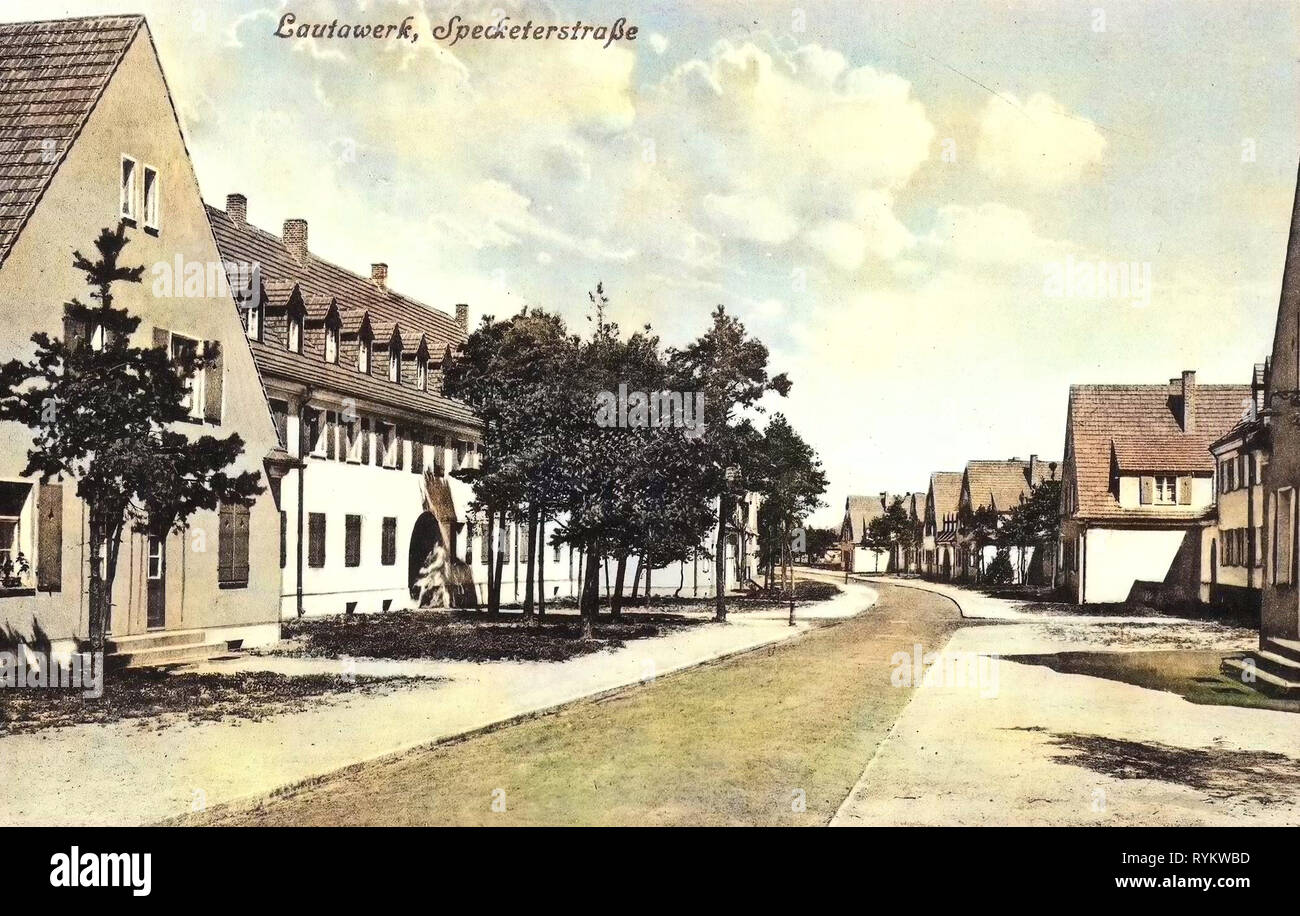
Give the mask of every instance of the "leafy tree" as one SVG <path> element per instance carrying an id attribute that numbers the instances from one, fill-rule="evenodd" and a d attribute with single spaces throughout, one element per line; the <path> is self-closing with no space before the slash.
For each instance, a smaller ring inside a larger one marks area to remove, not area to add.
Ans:
<path id="1" fill-rule="evenodd" d="M 1005 584 L 1013 581 L 1013 569 L 1006 548 L 998 548 L 994 559 L 990 561 L 982 577 L 983 581 L 994 584 Z"/>
<path id="2" fill-rule="evenodd" d="M 902 497 L 895 497 L 886 508 L 883 514 L 873 519 L 868 525 L 863 537 L 863 545 L 873 550 L 885 551 L 894 557 L 911 540 L 913 528 Z"/>
<path id="3" fill-rule="evenodd" d="M 35 356 L 27 361 L 13 360 L 0 367 L 0 419 L 22 423 L 34 431 L 24 476 L 76 480 L 76 495 L 87 505 L 88 523 L 90 638 L 93 651 L 104 649 L 122 535 L 127 525 L 156 534 L 183 529 L 196 511 L 216 509 L 220 502 L 249 501 L 262 491 L 255 472 L 228 473 L 226 469 L 242 454 L 243 442 L 236 433 L 221 440 L 207 434 L 193 439 L 173 427 L 189 418 L 190 379 L 215 359 L 215 353 L 166 353 L 162 348 L 136 348 L 129 343 L 141 320 L 113 304 L 115 283 L 140 283 L 144 266 L 124 267 L 119 261 L 127 242 L 124 225 L 102 231 L 94 243 L 99 256 L 92 260 L 74 251 L 73 268 L 83 273 L 96 304 L 88 306 L 75 298 L 65 305 L 65 314 L 83 327 L 97 330 L 91 341 L 79 343 L 34 333 Z"/>
<path id="4" fill-rule="evenodd" d="M 768 376 L 768 348 L 760 341 L 748 335 L 742 323 L 719 305 L 713 313 L 711 327 L 693 343 L 669 355 L 669 368 L 675 391 L 703 393 L 705 428 L 702 438 L 707 458 L 701 472 L 718 503 L 715 562 L 716 620 L 726 621 L 726 585 L 725 550 L 727 531 L 738 497 L 745 491 L 745 446 L 753 441 L 743 413 L 748 409 L 761 410 L 759 400 L 771 390 L 785 397 L 791 386 L 785 374 Z"/>
<path id="5" fill-rule="evenodd" d="M 840 531 L 830 528 L 812 527 L 805 530 L 806 553 L 810 562 L 816 562 L 829 550 L 837 546 L 840 541 Z"/>
<path id="6" fill-rule="evenodd" d="M 1032 488 L 1030 494 L 1008 513 L 999 532 L 999 542 L 1005 545 L 1020 548 L 1020 579 L 1024 580 L 1026 571 L 1023 567 L 1029 548 L 1036 547 L 1049 550 L 1059 541 L 1060 527 L 1059 503 L 1061 482 L 1057 479 L 1047 479 Z"/>
<path id="7" fill-rule="evenodd" d="M 767 531 L 776 536 L 765 539 L 771 544 L 774 540 L 781 546 L 769 545 L 769 570 L 779 560 L 788 571 L 791 600 L 791 622 L 793 622 L 793 574 L 792 533 L 808 515 L 824 504 L 821 499 L 827 485 L 826 477 L 816 453 L 796 432 L 782 413 L 773 416 L 765 429 L 758 454 L 762 463 L 757 490 L 762 499 L 760 514 L 760 532 Z"/>

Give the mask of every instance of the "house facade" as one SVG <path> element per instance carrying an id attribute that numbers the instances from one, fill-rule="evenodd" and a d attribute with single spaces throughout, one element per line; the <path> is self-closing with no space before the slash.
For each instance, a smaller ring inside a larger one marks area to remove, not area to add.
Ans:
<path id="1" fill-rule="evenodd" d="M 871 521 L 884 515 L 893 498 L 889 493 L 883 491 L 875 495 L 851 495 L 846 498 L 845 513 L 842 523 L 840 536 L 842 560 L 846 571 L 858 573 L 880 573 L 892 571 L 892 551 L 884 548 L 868 548 L 863 542 Z"/>
<path id="2" fill-rule="evenodd" d="M 192 419 L 184 431 L 194 436 L 240 434 L 246 447 L 234 470 L 261 473 L 267 491 L 251 503 L 195 514 L 184 534 L 125 533 L 111 599 L 110 648 L 141 663 L 275 641 L 279 636 L 279 569 L 275 563 L 277 520 L 267 461 L 274 458 L 276 436 L 234 302 L 223 284 L 163 284 L 165 271 L 180 263 L 214 278 L 222 275 L 221 262 L 155 47 L 143 17 L 125 16 L 0 25 L 0 64 L 7 74 L 0 105 L 7 159 L 0 173 L 0 301 L 5 302 L 5 320 L 0 328 L 0 360 L 30 357 L 34 330 L 94 345 L 95 331 L 65 320 L 63 302 L 88 296 L 84 276 L 71 267 L 74 248 L 88 253 L 101 229 L 126 224 L 125 264 L 146 266 L 143 283 L 118 283 L 114 303 L 141 318 L 136 346 L 203 347 L 216 355 L 216 364 L 191 382 Z M 73 480 L 41 482 L 22 476 L 32 431 L 12 423 L 0 427 L 0 560 L 10 571 L 0 592 L 0 623 L 11 641 L 50 642 L 54 652 L 68 651 L 89 635 L 87 520 Z"/>
<path id="3" fill-rule="evenodd" d="M 1251 401 L 1250 385 L 1199 385 L 1194 371 L 1186 371 L 1165 385 L 1072 385 L 1068 404 L 1061 502 L 1060 579 L 1078 603 L 1137 601 L 1164 604 L 1198 600 L 1200 592 L 1202 547 L 1206 529 L 1215 525 L 1215 463 L 1210 447 L 1248 414 Z"/>
<path id="4" fill-rule="evenodd" d="M 1263 412 L 1268 370 L 1266 364 L 1255 366 L 1250 410 L 1247 417 L 1210 445 L 1215 469 L 1216 523 L 1203 531 L 1200 599 L 1205 602 L 1234 609 L 1245 619 L 1258 621 L 1264 562 L 1264 491 L 1262 483 L 1270 452 L 1270 429 Z"/>
<path id="5" fill-rule="evenodd" d="M 906 499 L 906 505 L 912 528 L 915 533 L 913 543 L 903 551 L 903 558 L 900 568 L 908 573 L 922 574 L 924 561 L 924 532 L 927 514 L 927 492 L 913 492 Z"/>
<path id="6" fill-rule="evenodd" d="M 942 580 L 952 580 L 959 567 L 957 540 L 958 513 L 964 472 L 933 472 L 931 476 L 925 507 L 926 513 L 923 531 L 922 548 L 924 559 L 923 575 Z"/>

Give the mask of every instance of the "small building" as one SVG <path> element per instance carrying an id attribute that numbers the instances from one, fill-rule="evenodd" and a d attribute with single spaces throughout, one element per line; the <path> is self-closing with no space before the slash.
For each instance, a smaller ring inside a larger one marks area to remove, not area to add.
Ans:
<path id="1" fill-rule="evenodd" d="M 923 551 L 924 534 L 927 512 L 928 492 L 913 492 L 906 497 L 906 506 L 914 534 L 912 544 L 904 550 L 904 555 L 900 568 L 906 572 L 920 575 L 923 569 L 924 549 Z"/>
<path id="2" fill-rule="evenodd" d="M 1163 385 L 1074 385 L 1069 394 L 1061 493 L 1061 537 L 1058 558 L 1062 580 L 1078 603 L 1138 601 L 1160 605 L 1198 600 L 1200 592 L 1203 531 L 1215 524 L 1215 463 L 1209 446 L 1229 432 L 1250 411 L 1250 385 L 1202 385 L 1190 369 Z"/>
<path id="3" fill-rule="evenodd" d="M 870 548 L 865 545 L 864 540 L 871 522 L 885 514 L 894 497 L 883 491 L 873 496 L 851 495 L 846 498 L 845 513 L 841 528 L 841 552 L 845 571 L 859 573 L 881 573 L 893 571 L 891 550 L 882 548 Z"/>
<path id="4" fill-rule="evenodd" d="M 922 544 L 924 559 L 924 576 L 947 581 L 954 578 L 955 571 L 959 569 L 957 541 L 958 512 L 962 488 L 963 472 L 932 472 L 925 506 L 926 512 Z"/>

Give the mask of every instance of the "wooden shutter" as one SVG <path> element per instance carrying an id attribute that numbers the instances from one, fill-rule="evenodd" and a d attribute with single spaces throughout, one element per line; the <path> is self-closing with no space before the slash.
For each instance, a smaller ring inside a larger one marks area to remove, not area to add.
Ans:
<path id="1" fill-rule="evenodd" d="M 411 469 L 413 473 L 422 474 L 424 469 L 424 441 L 425 435 L 423 429 L 416 429 L 412 430 L 410 438 L 412 451 Z"/>
<path id="2" fill-rule="evenodd" d="M 1139 495 L 1141 504 L 1152 504 L 1154 501 L 1154 477 L 1144 476 L 1140 478 L 1140 491 Z"/>
<path id="3" fill-rule="evenodd" d="M 396 518 L 386 516 L 383 520 L 382 535 L 382 552 L 381 561 L 382 565 L 395 565 L 396 559 Z"/>
<path id="4" fill-rule="evenodd" d="M 324 513 L 309 513 L 308 526 L 309 530 L 308 535 L 309 539 L 308 552 L 309 567 L 319 568 L 325 566 L 326 554 L 326 519 Z"/>
<path id="5" fill-rule="evenodd" d="M 84 323 L 65 314 L 63 321 L 63 339 L 70 349 L 75 350 L 81 347 L 86 342 L 86 328 Z"/>
<path id="6" fill-rule="evenodd" d="M 248 586 L 250 563 L 249 556 L 250 526 L 250 508 L 243 504 L 237 504 L 232 507 L 233 527 L 233 543 L 232 576 L 234 584 L 241 586 Z"/>
<path id="7" fill-rule="evenodd" d="M 395 430 L 396 467 L 399 471 L 404 468 L 404 428 L 396 425 Z"/>
<path id="8" fill-rule="evenodd" d="M 337 431 L 339 426 L 338 415 L 335 411 L 327 411 L 325 420 L 326 450 L 326 457 L 332 457 L 341 461 L 346 460 L 345 448 L 338 441 Z"/>
<path id="9" fill-rule="evenodd" d="M 204 419 L 209 422 L 220 423 L 222 418 L 224 368 L 223 363 L 223 352 L 219 341 L 212 340 L 204 342 L 205 369 L 205 390 Z"/>
<path id="10" fill-rule="evenodd" d="M 218 541 L 218 581 L 220 585 L 230 585 L 234 580 L 234 519 L 231 505 L 222 504 L 219 508 Z"/>
<path id="11" fill-rule="evenodd" d="M 1192 493 L 1192 479 L 1190 476 L 1178 477 L 1177 484 L 1178 489 L 1177 498 L 1178 505 L 1190 505 Z"/>
<path id="12" fill-rule="evenodd" d="M 152 335 L 153 343 L 153 347 L 162 349 L 170 359 L 170 333 L 166 328 L 154 327 Z"/>
<path id="13" fill-rule="evenodd" d="M 361 540 L 361 517 L 356 515 L 345 515 L 345 566 L 355 567 L 360 565 Z"/>
<path id="14" fill-rule="evenodd" d="M 38 589 L 49 592 L 61 592 L 61 581 L 63 550 L 62 527 L 63 503 L 61 485 L 55 484 L 38 484 L 37 505 L 38 514 L 37 527 L 36 581 Z"/>

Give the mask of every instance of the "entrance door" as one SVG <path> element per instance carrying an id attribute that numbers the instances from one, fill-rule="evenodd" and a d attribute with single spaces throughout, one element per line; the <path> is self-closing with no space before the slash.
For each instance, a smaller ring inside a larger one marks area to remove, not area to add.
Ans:
<path id="1" fill-rule="evenodd" d="M 158 629 L 165 627 L 166 617 L 166 567 L 167 539 L 165 535 L 149 535 L 147 545 L 147 628 Z"/>

